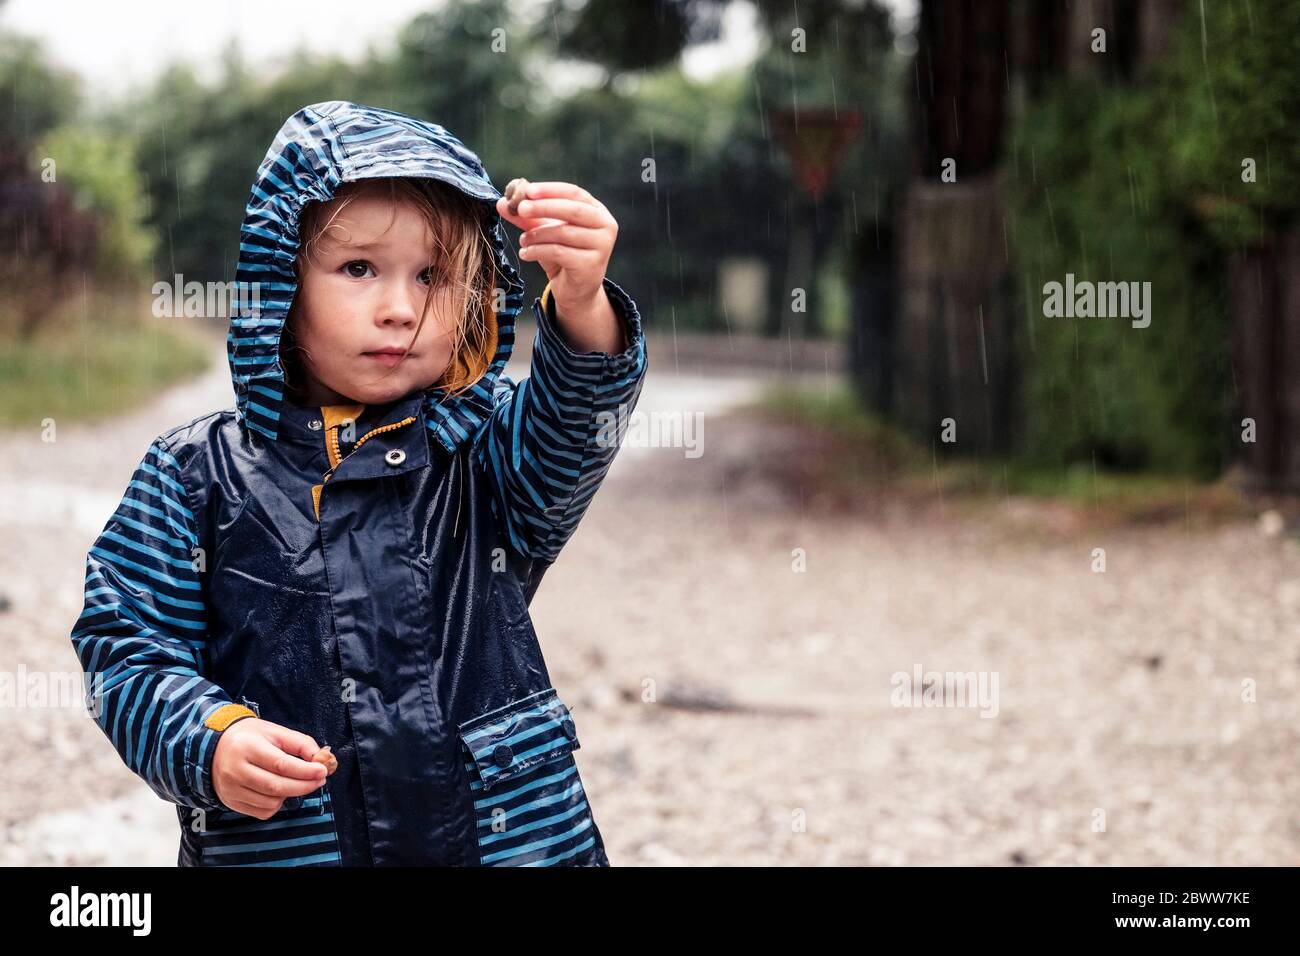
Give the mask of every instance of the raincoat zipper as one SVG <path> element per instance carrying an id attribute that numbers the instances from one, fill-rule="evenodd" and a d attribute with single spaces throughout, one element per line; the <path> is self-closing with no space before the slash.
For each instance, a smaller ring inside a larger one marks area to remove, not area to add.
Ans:
<path id="1" fill-rule="evenodd" d="M 337 427 L 329 427 L 327 439 L 329 443 L 327 451 L 331 460 L 336 463 L 324 474 L 322 483 L 312 487 L 313 505 L 316 518 L 320 520 L 320 499 L 324 485 L 346 458 L 352 456 L 370 437 L 409 425 L 418 419 L 414 416 L 410 416 L 402 420 L 374 428 L 358 439 L 347 456 L 342 456 Z"/>
<path id="2" fill-rule="evenodd" d="M 348 455 L 355 453 L 358 448 L 374 435 L 397 429 L 416 421 L 416 417 L 412 416 L 400 421 L 375 428 L 368 432 L 357 441 Z M 337 429 L 331 429 L 331 437 L 334 447 L 335 457 L 339 459 L 339 464 L 345 459 L 341 454 Z M 334 465 L 327 474 L 326 478 L 336 470 L 338 465 Z"/>

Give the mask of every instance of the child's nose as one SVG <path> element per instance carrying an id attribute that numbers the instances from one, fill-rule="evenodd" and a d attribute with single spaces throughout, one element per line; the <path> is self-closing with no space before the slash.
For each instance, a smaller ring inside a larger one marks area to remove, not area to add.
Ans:
<path id="1" fill-rule="evenodd" d="M 380 325 L 414 325 L 418 318 L 423 301 L 418 301 L 405 290 L 395 288 L 387 291 L 381 302 L 376 318 Z"/>

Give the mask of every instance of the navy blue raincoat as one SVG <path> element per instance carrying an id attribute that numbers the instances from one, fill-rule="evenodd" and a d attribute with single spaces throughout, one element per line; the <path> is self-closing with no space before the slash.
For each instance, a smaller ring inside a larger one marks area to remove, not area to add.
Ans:
<path id="1" fill-rule="evenodd" d="M 542 576 L 573 532 L 617 452 L 617 417 L 635 407 L 646 368 L 646 351 L 637 304 L 608 277 L 604 283 L 629 343 L 620 354 L 577 353 L 561 338 L 549 289 L 532 304 L 538 327 L 530 376 L 517 383 L 503 374 L 524 292 L 494 203 L 499 195 L 477 157 L 446 129 L 398 113 L 336 101 L 305 107 L 287 120 L 259 168 L 242 228 L 237 281 L 259 284 L 260 302 L 232 318 L 227 349 L 237 403 L 166 432 L 151 442 L 118 507 L 87 555 L 84 608 L 70 636 L 91 684 L 87 706 L 126 764 L 178 810 L 181 865 L 609 865 L 572 753 L 580 746 L 573 716 L 551 683 L 527 608 Z M 392 176 L 434 177 L 480 200 L 504 288 L 489 312 L 498 336 L 495 360 L 477 386 L 454 398 L 432 387 L 385 406 L 300 407 L 286 400 L 278 344 L 294 292 L 299 215 L 306 201 L 328 201 L 342 182 Z M 220 733 L 248 710 L 332 746 L 339 768 L 316 793 L 291 799 L 265 822 L 224 807 L 214 791 L 212 769 Z"/>

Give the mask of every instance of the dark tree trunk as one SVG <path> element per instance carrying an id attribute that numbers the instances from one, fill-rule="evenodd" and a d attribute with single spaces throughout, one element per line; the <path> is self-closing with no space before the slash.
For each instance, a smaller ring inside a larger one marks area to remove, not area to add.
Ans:
<path id="1" fill-rule="evenodd" d="M 1273 236 L 1260 248 L 1235 257 L 1230 266 L 1229 285 L 1234 376 L 1238 386 L 1238 415 L 1234 424 L 1239 440 L 1240 458 L 1246 469 L 1248 485 L 1254 490 L 1300 493 L 1300 227 Z M 1254 442 L 1241 441 L 1243 419 L 1254 419 Z"/>

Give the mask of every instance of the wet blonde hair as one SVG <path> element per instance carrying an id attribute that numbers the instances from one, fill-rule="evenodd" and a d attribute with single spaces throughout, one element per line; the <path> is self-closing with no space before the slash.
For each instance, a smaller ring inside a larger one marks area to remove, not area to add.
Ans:
<path id="1" fill-rule="evenodd" d="M 446 390 L 449 397 L 462 393 L 481 379 L 490 366 L 497 348 L 497 326 L 493 301 L 497 274 L 491 241 L 483 230 L 487 215 L 482 204 L 449 184 L 426 178 L 382 178 L 345 183 L 329 203 L 309 202 L 302 209 L 299 226 L 299 250 L 294 269 L 301 283 L 302 266 L 313 257 L 316 244 L 333 227 L 339 216 L 356 195 L 372 191 L 385 195 L 392 206 L 405 202 L 424 218 L 434 239 L 430 253 L 431 281 L 418 324 L 407 347 L 413 346 L 429 313 L 435 291 L 450 284 L 453 313 L 457 318 L 450 364 L 435 386 Z M 290 373 L 297 370 L 295 353 L 306 351 L 297 341 L 294 328 L 300 312 L 301 295 L 295 295 L 284 329 L 280 347 L 284 359 L 286 387 L 296 391 L 300 384 L 290 381 Z"/>

